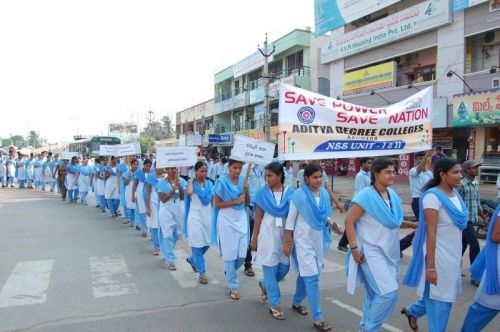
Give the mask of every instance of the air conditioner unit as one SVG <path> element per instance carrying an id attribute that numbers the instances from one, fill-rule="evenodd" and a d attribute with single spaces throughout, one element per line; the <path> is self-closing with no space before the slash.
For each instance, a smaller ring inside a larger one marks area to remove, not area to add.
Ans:
<path id="1" fill-rule="evenodd" d="M 485 45 L 491 45 L 495 44 L 500 43 L 500 31 L 495 31 L 497 32 L 492 31 L 488 31 L 483 34 L 483 40 Z"/>

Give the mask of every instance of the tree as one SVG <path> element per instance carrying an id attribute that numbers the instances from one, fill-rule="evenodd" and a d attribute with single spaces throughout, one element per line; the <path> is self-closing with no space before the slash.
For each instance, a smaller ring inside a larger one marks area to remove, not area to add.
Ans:
<path id="1" fill-rule="evenodd" d="M 28 142 L 27 142 L 29 146 L 31 146 L 34 148 L 39 148 L 42 146 L 41 142 L 41 138 L 39 134 L 36 131 L 32 130 L 31 130 L 27 138 Z"/>
<path id="2" fill-rule="evenodd" d="M 19 135 L 12 135 L 10 139 L 13 145 L 15 145 L 17 147 L 21 147 L 25 146 L 25 140 L 23 136 Z"/>
<path id="3" fill-rule="evenodd" d="M 161 120 L 162 122 L 165 135 L 165 138 L 169 138 L 173 136 L 175 131 L 172 125 L 172 120 L 170 116 L 166 115 L 167 116 L 163 116 Z"/>
<path id="4" fill-rule="evenodd" d="M 7 147 L 12 144 L 12 140 L 10 138 L 6 138 L 1 140 L 2 147 Z"/>

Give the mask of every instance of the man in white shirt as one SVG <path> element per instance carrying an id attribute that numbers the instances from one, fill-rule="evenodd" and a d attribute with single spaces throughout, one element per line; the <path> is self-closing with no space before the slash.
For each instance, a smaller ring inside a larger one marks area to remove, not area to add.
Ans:
<path id="1" fill-rule="evenodd" d="M 430 150 L 425 153 L 420 153 L 416 154 L 415 159 L 416 166 L 415 166 L 409 170 L 409 182 L 412 199 L 411 207 L 417 221 L 419 220 L 419 204 L 421 195 L 424 187 L 429 180 L 433 178 L 432 167 L 432 161 L 433 151 Z M 401 257 L 404 250 L 411 246 L 415 234 L 415 230 L 400 240 L 400 247 Z"/>
<path id="2" fill-rule="evenodd" d="M 354 192 L 353 197 L 359 192 L 365 188 L 371 186 L 371 169 L 373 162 L 373 157 L 364 157 L 360 159 L 361 167 L 355 178 L 354 185 Z M 344 232 L 338 244 L 337 249 L 344 252 L 348 252 L 348 241 L 346 232 Z"/>
<path id="3" fill-rule="evenodd" d="M 219 176 L 221 171 L 220 172 L 221 164 L 220 159 L 218 155 L 214 155 L 216 156 L 213 156 L 213 161 L 212 166 L 210 169 L 210 173 L 209 171 L 208 176 L 212 182 L 215 182 Z"/>

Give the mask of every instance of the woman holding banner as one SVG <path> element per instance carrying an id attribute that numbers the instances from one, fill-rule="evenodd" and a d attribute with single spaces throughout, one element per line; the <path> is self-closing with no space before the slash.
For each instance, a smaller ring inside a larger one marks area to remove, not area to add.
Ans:
<path id="1" fill-rule="evenodd" d="M 308 309 L 301 304 L 307 295 L 312 310 L 314 327 L 319 331 L 331 331 L 331 326 L 324 320 L 320 305 L 319 275 L 323 264 L 323 255 L 331 241 L 329 228 L 330 218 L 332 211 L 328 192 L 322 185 L 322 167 L 317 164 L 309 164 L 304 169 L 304 185 L 295 191 L 292 198 L 285 228 L 284 252 L 286 256 L 291 256 L 291 269 L 298 272 L 295 293 L 292 306 L 293 310 L 302 315 L 308 315 Z"/>
<path id="2" fill-rule="evenodd" d="M 195 174 L 194 180 L 190 179 L 186 191 L 186 208 L 184 230 L 185 234 L 192 249 L 192 256 L 186 259 L 195 272 L 199 273 L 199 282 L 204 285 L 208 283 L 208 279 L 205 274 L 205 264 L 204 255 L 208 249 L 210 242 L 213 190 L 213 186 L 211 181 L 207 179 L 208 169 L 206 163 L 202 161 L 198 161 L 194 166 Z"/>
<path id="3" fill-rule="evenodd" d="M 365 292 L 363 316 L 359 325 L 360 331 L 379 331 L 386 320 L 390 318 L 398 299 L 397 292 L 400 260 L 399 245 L 399 229 L 403 221 L 402 203 L 395 191 L 388 187 L 394 183 L 395 170 L 393 162 L 386 158 L 376 158 L 373 164 L 371 172 L 371 185 L 358 192 L 353 198 L 351 207 L 345 221 L 346 231 L 350 249 L 347 261 L 348 281 L 347 292 L 353 295 L 359 281 L 364 284 Z"/>
<path id="4" fill-rule="evenodd" d="M 117 176 L 119 182 L 118 185 L 118 189 L 120 197 L 120 205 L 123 210 L 123 217 L 127 220 L 123 223 L 128 223 L 130 219 L 130 210 L 127 206 L 126 193 L 126 188 L 125 181 L 129 174 L 130 167 L 131 161 L 134 158 L 131 156 L 125 156 L 122 162 L 118 163 Z"/>
<path id="5" fill-rule="evenodd" d="M 237 270 L 243 265 L 246 255 L 249 243 L 249 227 L 246 209 L 250 199 L 248 189 L 248 182 L 246 178 L 240 175 L 242 169 L 243 163 L 236 160 L 229 160 L 228 164 L 229 170 L 229 174 L 221 176 L 216 182 L 214 188 L 214 215 L 212 219 L 212 232 L 211 241 L 217 244 L 221 255 L 224 261 L 226 278 L 229 288 L 229 297 L 234 300 L 239 300 L 239 279 L 237 275 Z"/>
<path id="6" fill-rule="evenodd" d="M 420 202 L 419 226 L 414 239 L 414 245 L 413 257 L 403 282 L 410 287 L 417 287 L 417 293 L 420 299 L 412 305 L 402 308 L 401 313 L 407 317 L 410 328 L 414 331 L 418 330 L 417 319 L 427 314 L 429 331 L 445 331 L 453 303 L 461 290 L 461 261 L 462 255 L 461 248 L 462 230 L 467 226 L 468 218 L 468 211 L 461 197 L 456 190 L 462 178 L 462 167 L 456 160 L 449 158 L 440 158 L 434 166 L 433 177 L 425 187 Z"/>
<path id="7" fill-rule="evenodd" d="M 284 233 L 284 223 L 288 214 L 291 199 L 293 192 L 290 180 L 290 185 L 285 185 L 285 168 L 278 162 L 272 162 L 265 167 L 265 176 L 267 185 L 259 191 L 254 199 L 255 210 L 254 217 L 254 225 L 252 237 L 251 247 L 253 251 L 257 251 L 256 261 L 262 265 L 264 277 L 264 284 L 260 280 L 261 295 L 262 299 L 269 302 L 270 311 L 275 319 L 282 320 L 285 318 L 283 311 L 280 307 L 280 290 L 278 284 L 285 277 L 289 270 L 289 258 L 283 253 Z"/>
<path id="8" fill-rule="evenodd" d="M 130 166 L 127 166 L 127 171 L 122 173 L 121 175 L 124 186 L 125 201 L 124 216 L 127 220 L 123 222 L 125 224 L 130 223 L 130 228 L 135 226 L 134 220 L 135 222 L 135 203 L 132 199 L 133 195 L 132 194 L 133 181 L 134 181 L 133 177 L 138 168 L 138 160 L 133 158 L 132 158 L 130 162 Z"/>
<path id="9" fill-rule="evenodd" d="M 184 221 L 184 206 L 183 202 L 184 198 L 184 191 L 187 186 L 187 182 L 183 179 L 178 177 L 177 167 L 167 167 L 167 178 L 160 180 L 157 184 L 160 196 L 159 221 L 159 236 L 160 250 L 167 266 L 168 270 L 173 271 L 177 270 L 175 263 L 176 257 L 174 253 L 174 247 L 181 234 Z"/>
<path id="10" fill-rule="evenodd" d="M 163 179 L 164 175 L 164 169 L 155 167 L 155 171 L 150 173 L 146 180 L 145 184 L 146 200 L 146 208 L 147 222 L 153 241 L 153 255 L 158 256 L 160 253 L 159 230 L 159 210 L 160 202 L 158 188 L 158 182 Z M 156 166 L 156 160 L 153 165 Z"/>
<path id="11" fill-rule="evenodd" d="M 88 165 L 89 160 L 88 157 L 84 156 L 82 162 L 83 163 L 79 166 L 78 185 L 78 189 L 81 202 L 81 204 L 88 205 L 87 200 L 88 193 L 90 190 L 90 182 L 91 166 Z"/>
<path id="12" fill-rule="evenodd" d="M 135 208 L 135 214 L 134 221 L 135 219 L 136 228 L 139 227 L 142 231 L 142 237 L 147 237 L 147 232 L 148 230 L 146 220 L 146 195 L 144 189 L 146 179 L 149 175 L 151 169 L 152 163 L 150 159 L 145 159 L 143 163 L 143 167 L 138 169 L 134 173 L 134 179 L 132 189 L 132 201 L 136 203 Z"/>
<path id="13" fill-rule="evenodd" d="M 109 210 L 113 218 L 117 218 L 119 216 L 118 212 L 119 204 L 119 194 L 118 190 L 117 169 L 117 159 L 115 156 L 111 156 L 110 163 L 106 168 L 106 175 L 107 179 L 105 185 L 105 189 L 104 194 L 107 204 Z"/>

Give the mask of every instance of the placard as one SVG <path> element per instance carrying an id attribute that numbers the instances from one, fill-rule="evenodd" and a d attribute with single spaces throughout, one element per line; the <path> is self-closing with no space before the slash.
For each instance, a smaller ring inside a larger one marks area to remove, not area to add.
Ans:
<path id="1" fill-rule="evenodd" d="M 370 156 L 397 155 L 427 150 L 431 149 L 432 139 L 432 110 L 433 106 L 432 87 L 427 88 L 397 103 L 384 107 L 378 108 L 356 105 L 292 86 L 287 85 L 282 87 L 280 94 L 279 117 L 279 132 L 287 136 L 279 140 L 278 153 L 283 160 L 305 160 L 347 158 Z"/>
<path id="2" fill-rule="evenodd" d="M 115 155 L 120 157 L 125 156 L 140 155 L 141 153 L 140 143 L 138 142 L 133 142 L 131 143 L 115 145 L 114 145 L 116 153 Z"/>
<path id="3" fill-rule="evenodd" d="M 99 154 L 101 156 L 111 156 L 115 155 L 116 152 L 115 145 L 100 145 Z"/>
<path id="4" fill-rule="evenodd" d="M 275 148 L 275 144 L 263 141 L 256 140 L 245 136 L 238 136 L 240 135 L 234 137 L 234 145 L 231 154 L 230 158 L 232 159 L 250 163 L 255 164 L 266 165 L 272 162 L 274 155 Z"/>
<path id="5" fill-rule="evenodd" d="M 70 160 L 74 157 L 78 157 L 78 153 L 76 152 L 69 152 L 65 151 L 61 153 L 61 159 L 64 160 Z"/>
<path id="6" fill-rule="evenodd" d="M 156 168 L 172 167 L 193 166 L 197 162 L 197 158 L 196 147 L 167 147 L 165 148 L 157 148 L 156 153 Z"/>
<path id="7" fill-rule="evenodd" d="M 21 148 L 20 153 L 23 155 L 29 155 L 31 153 L 31 149 L 25 148 Z"/>

